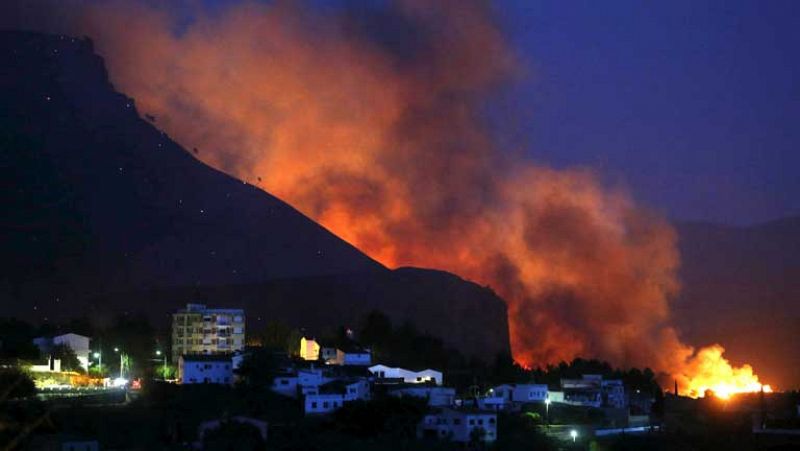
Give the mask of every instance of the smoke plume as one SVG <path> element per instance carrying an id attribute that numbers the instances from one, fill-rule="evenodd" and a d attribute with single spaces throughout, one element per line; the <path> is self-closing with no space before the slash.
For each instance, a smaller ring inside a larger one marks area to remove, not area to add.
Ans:
<path id="1" fill-rule="evenodd" d="M 143 3 L 111 2 L 82 4 L 70 20 L 71 33 L 90 36 L 106 61 L 114 86 L 134 98 L 141 113 L 155 116 L 157 125 L 205 162 L 278 196 L 388 267 L 410 265 L 444 269 L 493 288 L 507 301 L 513 356 L 521 365 L 537 366 L 582 356 L 603 358 L 622 366 L 645 365 L 671 373 L 687 387 L 696 355 L 670 324 L 669 299 L 678 292 L 676 236 L 668 222 L 637 204 L 623 190 L 607 186 L 588 169 L 556 170 L 537 165 L 499 146 L 485 122 L 486 107 L 499 89 L 522 78 L 525 72 L 493 19 L 488 2 L 455 0 L 435 2 L 409 0 L 376 7 L 314 8 L 293 2 L 237 2 L 211 10 L 190 2 L 168 9 Z"/>

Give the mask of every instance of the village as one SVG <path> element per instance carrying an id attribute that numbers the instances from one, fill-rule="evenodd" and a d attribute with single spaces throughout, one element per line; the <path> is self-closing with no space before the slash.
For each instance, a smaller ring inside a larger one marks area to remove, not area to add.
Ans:
<path id="1" fill-rule="evenodd" d="M 350 404 L 365 403 L 378 399 L 415 399 L 425 408 L 413 432 L 417 439 L 471 444 L 480 443 L 489 445 L 499 440 L 498 414 L 525 415 L 555 439 L 576 444 L 589 437 L 625 433 L 630 434 L 655 432 L 660 427 L 650 416 L 657 393 L 628 390 L 621 379 L 605 378 L 600 374 L 582 374 L 576 378 L 562 378 L 552 383 L 512 380 L 470 385 L 450 383 L 451 375 L 439 368 L 405 368 L 375 358 L 370 347 L 360 345 L 358 334 L 345 327 L 342 337 L 332 344 L 309 334 L 302 335 L 285 351 L 247 345 L 246 314 L 243 309 L 215 308 L 192 302 L 172 314 L 169 349 L 156 349 L 149 363 L 152 381 L 148 381 L 132 369 L 132 360 L 125 350 L 114 346 L 112 356 L 105 355 L 94 339 L 71 332 L 33 339 L 42 361 L 25 369 L 32 375 L 40 397 L 89 396 L 101 393 L 125 393 L 125 402 L 137 398 L 143 386 L 154 383 L 187 387 L 198 386 L 233 387 L 247 383 L 255 365 L 269 374 L 269 391 L 298 403 L 304 417 L 321 417 L 330 415 Z M 262 419 L 240 416 L 235 421 L 246 422 L 260 430 L 266 442 L 270 425 Z M 221 418 L 213 418 L 199 424 L 195 441 L 201 444 L 205 431 L 220 424 Z M 59 357 L 64 354 L 65 347 L 84 371 L 67 371 Z"/>

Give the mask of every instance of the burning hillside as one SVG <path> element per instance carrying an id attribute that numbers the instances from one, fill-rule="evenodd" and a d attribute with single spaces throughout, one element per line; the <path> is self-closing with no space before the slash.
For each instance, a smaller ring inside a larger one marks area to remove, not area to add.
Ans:
<path id="1" fill-rule="evenodd" d="M 180 14 L 126 2 L 106 2 L 83 8 L 65 32 L 90 35 L 107 62 L 114 85 L 137 100 L 138 108 L 203 161 L 278 196 L 387 266 L 413 265 L 448 270 L 493 288 L 507 301 L 514 358 L 524 366 L 537 366 L 581 356 L 601 357 L 623 366 L 646 365 L 673 375 L 683 389 L 697 396 L 710 387 L 719 393 L 759 390 L 759 381 L 748 365 L 737 369 L 722 357 L 722 347 L 716 345 L 697 350 L 682 342 L 670 322 L 669 301 L 680 287 L 674 273 L 679 263 L 673 228 L 660 217 L 635 203 L 622 189 L 606 186 L 588 169 L 556 170 L 536 165 L 498 146 L 484 122 L 485 107 L 497 90 L 525 73 L 482 1 L 445 1 L 432 8 L 426 1 L 401 1 L 385 9 L 309 12 L 293 4 L 244 3 L 212 12 L 195 9 Z"/>

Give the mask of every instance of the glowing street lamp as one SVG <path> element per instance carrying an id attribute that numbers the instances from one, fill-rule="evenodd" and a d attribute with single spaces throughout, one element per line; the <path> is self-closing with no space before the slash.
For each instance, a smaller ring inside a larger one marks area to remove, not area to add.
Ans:
<path id="1" fill-rule="evenodd" d="M 158 356 L 162 356 L 162 353 L 163 355 L 163 365 L 162 376 L 165 381 L 166 381 L 167 369 L 167 360 L 166 353 L 164 353 L 160 350 L 156 350 L 156 355 Z"/>
<path id="2" fill-rule="evenodd" d="M 551 403 L 551 400 L 548 398 L 545 399 L 546 411 L 546 423 L 548 430 L 549 428 L 549 407 Z"/>
<path id="3" fill-rule="evenodd" d="M 573 430 L 570 431 L 570 435 L 572 438 L 574 443 L 575 443 L 578 435 L 577 431 L 573 429 Z"/>
<path id="4" fill-rule="evenodd" d="M 102 356 L 101 352 L 94 352 L 93 354 L 94 358 L 98 359 L 98 373 L 102 378 Z"/>

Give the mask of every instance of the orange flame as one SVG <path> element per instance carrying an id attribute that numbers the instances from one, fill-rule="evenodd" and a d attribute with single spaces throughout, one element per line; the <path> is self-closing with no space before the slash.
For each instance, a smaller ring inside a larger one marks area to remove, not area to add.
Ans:
<path id="1" fill-rule="evenodd" d="M 751 366 L 746 364 L 739 367 L 733 367 L 728 360 L 723 357 L 724 349 L 721 345 L 714 345 L 702 349 L 693 357 L 683 371 L 681 380 L 686 394 L 691 397 L 704 397 L 708 390 L 721 399 L 730 399 L 734 394 L 759 392 L 762 390 L 767 393 L 772 392 L 771 386 L 761 384 L 757 375 L 755 375 Z"/>
<path id="2" fill-rule="evenodd" d="M 382 14 L 298 11 L 296 4 L 243 2 L 216 12 L 192 11 L 192 22 L 175 27 L 168 11 L 122 2 L 102 2 L 82 14 L 75 30 L 93 37 L 116 87 L 135 98 L 141 112 L 155 115 L 159 126 L 188 148 L 198 147 L 201 160 L 279 196 L 385 265 L 414 265 L 445 269 L 492 287 L 507 301 L 512 350 L 516 360 L 526 366 L 544 365 L 580 355 L 601 357 L 621 366 L 645 365 L 674 374 L 682 386 L 699 396 L 706 386 L 724 393 L 753 389 L 758 381 L 749 365 L 734 369 L 721 357 L 722 348 L 716 345 L 697 352 L 683 343 L 669 323 L 669 299 L 677 293 L 675 232 L 664 220 L 635 204 L 623 190 L 607 187 L 589 170 L 552 170 L 500 150 L 481 117 L 484 105 L 498 88 L 520 76 L 523 71 L 482 1 L 450 0 L 435 3 L 412 0 L 396 2 Z"/>

